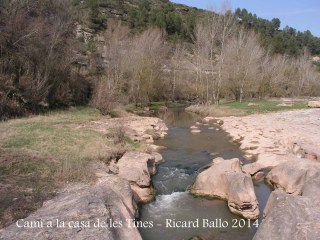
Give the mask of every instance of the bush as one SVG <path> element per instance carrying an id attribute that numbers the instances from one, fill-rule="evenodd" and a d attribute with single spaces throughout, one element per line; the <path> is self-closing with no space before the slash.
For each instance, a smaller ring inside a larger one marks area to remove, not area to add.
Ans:
<path id="1" fill-rule="evenodd" d="M 110 90 L 107 84 L 103 82 L 99 82 L 97 83 L 96 83 L 94 88 L 92 98 L 90 102 L 91 106 L 97 109 L 102 113 L 100 114 L 106 115 L 110 114 L 113 109 L 115 108 L 116 104 L 117 98 L 114 92 Z"/>
<path id="2" fill-rule="evenodd" d="M 121 126 L 116 127 L 113 132 L 112 135 L 113 141 L 115 145 L 122 144 L 120 145 L 124 145 L 125 143 L 125 131 L 124 126 L 120 125 Z"/>
<path id="3" fill-rule="evenodd" d="M 24 106 L 20 104 L 18 100 L 14 99 L 11 99 L 3 93 L 0 92 L 0 121 L 7 120 L 11 118 L 21 117 L 25 115 L 26 113 Z"/>
<path id="4" fill-rule="evenodd" d="M 46 0 L 41 1 L 34 1 L 32 4 L 27 1 L 3 1 L 0 11 L 0 91 L 7 95 L 6 97 L 2 96 L 1 103 L 2 118 L 7 118 L 21 115 L 27 112 L 36 113 L 44 109 L 61 107 L 65 107 L 78 104 L 87 104 L 90 97 L 91 91 L 90 83 L 75 73 L 73 65 L 75 61 L 76 53 L 80 43 L 74 39 L 73 33 L 74 29 L 74 21 L 72 17 L 73 8 L 70 1 L 56 0 L 57 1 Z"/>

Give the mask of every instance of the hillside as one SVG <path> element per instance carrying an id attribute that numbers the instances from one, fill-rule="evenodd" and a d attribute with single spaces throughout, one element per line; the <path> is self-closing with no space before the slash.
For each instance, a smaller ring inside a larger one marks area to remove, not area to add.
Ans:
<path id="1" fill-rule="evenodd" d="M 145 0 L 141 1 L 137 0 L 118 1 L 96 0 L 89 0 L 85 1 L 75 1 L 74 4 L 85 12 L 89 12 L 88 20 L 87 23 L 90 28 L 97 32 L 107 28 L 108 23 L 108 19 L 116 19 L 127 23 L 133 33 L 145 30 L 152 25 L 166 30 L 169 36 L 175 36 L 176 40 L 180 38 L 184 40 L 191 40 L 191 36 L 195 26 L 197 19 L 204 15 L 204 11 L 199 9 L 180 4 L 175 4 L 165 0 Z M 84 24 L 83 18 L 81 20 Z"/>
<path id="2" fill-rule="evenodd" d="M 315 38 L 310 32 L 301 33 L 291 28 L 279 29 L 280 21 L 276 19 L 269 21 L 260 18 L 244 10 L 228 11 L 223 15 L 163 0 L 76 0 L 12 1 L 0 1 L 0 106 L 1 120 L 55 109 L 88 104 L 98 109 L 104 114 L 109 114 L 116 105 L 134 104 L 138 106 L 146 106 L 155 101 L 190 101 L 200 103 L 219 103 L 220 99 L 241 100 L 245 98 L 283 97 L 300 96 L 317 96 L 320 91 L 319 74 L 311 63 L 312 54 L 319 54 L 319 38 Z"/>
<path id="3" fill-rule="evenodd" d="M 114 18 L 119 19 L 127 23 L 134 33 L 144 30 L 150 26 L 156 26 L 166 30 L 169 36 L 173 36 L 175 40 L 191 41 L 196 22 L 202 19 L 207 14 L 205 10 L 195 8 L 180 4 L 176 4 L 166 0 L 145 0 L 141 1 L 137 0 L 118 1 L 102 0 L 92 0 L 82 1 L 78 0 L 73 3 L 90 12 L 88 26 L 97 31 L 107 28 L 107 19 Z M 249 12 L 245 9 L 236 9 L 234 13 L 240 24 L 249 29 L 253 29 L 261 34 L 261 39 L 265 47 L 270 49 L 274 53 L 296 55 L 300 54 L 303 48 L 307 48 L 312 55 L 320 55 L 320 38 L 313 36 L 310 31 L 301 32 L 287 25 L 283 30 L 280 30 L 281 21 L 275 16 L 271 21 L 261 18 L 255 14 Z"/>

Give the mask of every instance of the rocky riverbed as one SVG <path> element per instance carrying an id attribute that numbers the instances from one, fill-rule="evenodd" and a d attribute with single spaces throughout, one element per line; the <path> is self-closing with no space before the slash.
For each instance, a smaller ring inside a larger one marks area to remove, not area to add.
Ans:
<path id="1" fill-rule="evenodd" d="M 193 126 L 185 128 L 185 135 L 190 131 L 190 137 L 198 139 L 209 131 L 222 132 L 220 127 L 229 133 L 232 141 L 236 142 L 245 153 L 245 158 L 216 158 L 199 170 L 191 189 L 192 193 L 199 196 L 219 198 L 226 200 L 229 211 L 248 219 L 257 219 L 263 208 L 260 207 L 252 179 L 264 179 L 274 189 L 263 212 L 265 218 L 253 239 L 317 239 L 320 232 L 320 212 L 318 196 L 320 189 L 320 164 L 319 160 L 320 120 L 320 110 L 313 109 L 238 117 L 219 118 L 207 117 Z M 163 161 L 162 155 L 156 152 L 162 147 L 154 145 L 154 139 L 166 136 L 167 128 L 163 121 L 157 118 L 131 116 L 129 117 L 94 121 L 77 127 L 107 133 L 110 129 L 121 128 L 133 142 L 143 143 L 146 147 L 143 152 L 129 150 L 120 159 L 115 159 L 108 164 L 98 163 L 94 166 L 97 178 L 96 183 L 71 185 L 62 191 L 53 199 L 44 203 L 43 207 L 24 219 L 19 221 L 0 231 L 0 239 L 89 239 L 142 239 L 138 227 L 148 229 L 148 222 L 136 221 L 139 214 L 138 204 L 150 201 L 155 197 L 151 181 L 152 176 L 157 173 L 157 165 Z M 173 196 L 190 196 L 183 192 Z"/>
<path id="2" fill-rule="evenodd" d="M 266 207 L 264 211 L 264 219 L 254 239 L 319 239 L 320 234 L 320 209 L 317 196 L 320 192 L 320 109 L 310 109 L 275 113 L 254 115 L 243 117 L 232 117 L 222 118 L 223 123 L 222 128 L 229 133 L 233 141 L 239 143 L 240 147 L 246 154 L 248 160 L 242 168 L 244 172 L 253 176 L 260 174 L 262 170 L 272 170 L 266 175 L 266 180 L 275 190 L 270 196 Z"/>

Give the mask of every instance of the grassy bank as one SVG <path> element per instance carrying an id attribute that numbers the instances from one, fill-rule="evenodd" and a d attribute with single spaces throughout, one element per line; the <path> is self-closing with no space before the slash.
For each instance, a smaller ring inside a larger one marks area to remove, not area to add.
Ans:
<path id="1" fill-rule="evenodd" d="M 233 102 L 229 102 L 223 103 L 219 105 L 193 105 L 187 108 L 187 111 L 196 113 L 201 115 L 208 116 L 220 117 L 227 116 L 243 116 L 256 113 L 263 113 L 288 110 L 301 109 L 307 108 L 307 101 L 299 101 L 285 102 L 274 100 L 252 100 L 254 101 Z"/>
<path id="2" fill-rule="evenodd" d="M 165 108 L 183 107 L 184 107 L 190 104 L 187 102 L 182 101 L 180 102 L 169 102 L 161 101 L 159 102 L 152 102 L 146 107 L 137 106 L 134 104 L 128 104 L 125 109 L 129 112 L 141 112 L 145 111 L 145 109 L 153 110 L 157 110 Z"/>
<path id="3" fill-rule="evenodd" d="M 130 147 L 130 143 L 126 144 L 115 144 L 113 137 L 115 135 L 109 133 L 105 134 L 83 127 L 84 124 L 90 121 L 103 119 L 104 117 L 98 111 L 88 108 L 78 108 L 68 111 L 57 111 L 49 114 L 36 116 L 28 118 L 12 120 L 0 123 L 0 228 L 5 226 L 17 219 L 25 217 L 29 213 L 40 207 L 43 201 L 53 196 L 57 190 L 65 186 L 66 183 L 75 182 L 88 182 L 94 179 L 91 168 L 93 161 L 107 161 L 127 147 Z"/>

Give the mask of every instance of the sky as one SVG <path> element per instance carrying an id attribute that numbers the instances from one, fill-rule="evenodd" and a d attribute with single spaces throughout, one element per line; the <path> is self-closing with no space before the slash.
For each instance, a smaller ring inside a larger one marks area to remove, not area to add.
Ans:
<path id="1" fill-rule="evenodd" d="M 246 8 L 250 12 L 255 13 L 259 17 L 271 20 L 273 18 L 279 18 L 281 21 L 281 27 L 289 26 L 294 28 L 300 31 L 310 30 L 314 36 L 320 37 L 320 0 L 229 0 L 228 2 L 232 9 L 234 10 L 239 7 L 240 8 Z M 172 2 L 185 4 L 186 5 L 204 9 L 219 9 L 225 0 L 171 0 Z"/>

